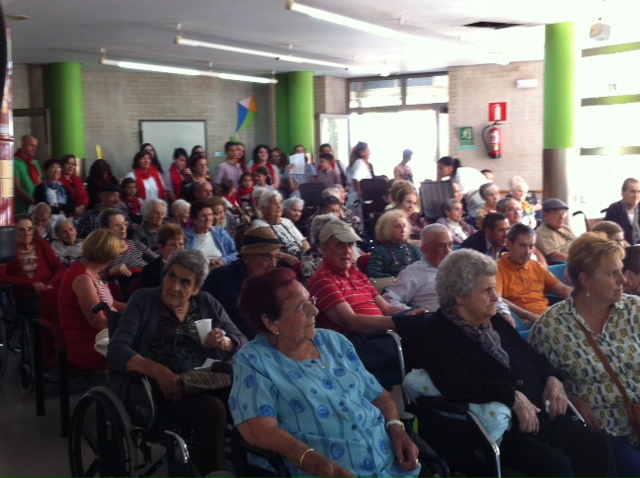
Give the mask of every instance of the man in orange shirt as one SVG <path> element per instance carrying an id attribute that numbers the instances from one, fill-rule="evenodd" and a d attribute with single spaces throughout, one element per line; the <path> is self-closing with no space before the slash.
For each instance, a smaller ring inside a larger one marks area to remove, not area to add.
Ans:
<path id="1" fill-rule="evenodd" d="M 545 293 L 553 292 L 565 299 L 573 289 L 561 282 L 543 266 L 530 258 L 535 244 L 535 231 L 523 224 L 514 224 L 508 232 L 507 245 L 508 253 L 503 255 L 497 262 L 498 268 L 496 289 L 507 304 L 512 313 L 517 314 L 523 321 L 536 322 L 549 307 L 549 303 Z"/>

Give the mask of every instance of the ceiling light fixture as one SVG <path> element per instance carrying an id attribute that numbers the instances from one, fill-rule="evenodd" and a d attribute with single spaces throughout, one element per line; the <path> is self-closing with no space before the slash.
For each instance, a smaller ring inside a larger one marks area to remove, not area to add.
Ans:
<path id="1" fill-rule="evenodd" d="M 295 12 L 307 15 L 321 20 L 359 30 L 364 32 L 398 40 L 405 42 L 414 42 L 426 39 L 417 36 L 405 33 L 399 31 L 358 20 L 319 9 L 302 5 L 294 1 L 289 1 L 286 5 L 286 9 Z"/>
<path id="2" fill-rule="evenodd" d="M 199 76 L 214 77 L 229 80 L 269 84 L 273 84 L 277 83 L 277 79 L 272 79 L 260 77 L 209 71 L 154 64 L 143 63 L 128 61 L 113 60 L 102 57 L 99 62 L 99 64 L 116 66 L 127 69 L 165 73 L 193 76 Z"/>
<path id="3" fill-rule="evenodd" d="M 304 63 L 353 71 L 366 72 L 370 73 L 375 71 L 377 68 L 369 68 L 347 64 L 314 59 L 306 57 L 300 57 L 292 55 L 275 53 L 252 49 L 237 47 L 221 44 L 184 38 L 181 34 L 175 37 L 174 42 L 179 45 L 187 46 L 208 48 L 218 50 L 264 57 L 294 63 Z"/>

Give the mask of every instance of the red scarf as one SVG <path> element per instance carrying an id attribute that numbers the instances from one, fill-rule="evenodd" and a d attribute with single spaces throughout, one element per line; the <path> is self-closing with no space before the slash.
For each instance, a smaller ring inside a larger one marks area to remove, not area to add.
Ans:
<path id="1" fill-rule="evenodd" d="M 41 177 L 40 172 L 36 165 L 34 157 L 27 157 L 20 147 L 16 152 L 15 156 L 20 158 L 24 160 L 28 164 L 29 172 L 31 178 L 34 184 L 37 185 L 41 184 Z"/>
<path id="2" fill-rule="evenodd" d="M 225 195 L 224 198 L 227 199 L 234 209 L 235 208 L 239 208 L 240 206 L 238 202 L 237 197 L 230 195 Z"/>
<path id="3" fill-rule="evenodd" d="M 146 199 L 146 193 L 145 186 L 143 181 L 153 177 L 156 182 L 158 190 L 158 198 L 166 201 L 166 194 L 163 187 L 161 179 L 158 172 L 156 168 L 150 168 L 146 171 L 136 167 L 135 171 L 138 198 Z"/>
<path id="4" fill-rule="evenodd" d="M 181 198 L 182 184 L 184 180 L 182 175 L 176 166 L 173 163 L 170 168 L 171 178 L 173 185 L 173 191 L 176 198 Z"/>
<path id="5" fill-rule="evenodd" d="M 134 198 L 122 197 L 121 200 L 127 207 L 129 211 L 129 216 L 136 216 L 140 215 L 141 203 L 141 199 L 137 196 L 132 197 Z"/>
<path id="6" fill-rule="evenodd" d="M 243 204 L 243 201 L 247 203 L 247 195 L 248 197 L 248 205 L 254 205 L 253 202 L 253 195 L 254 187 L 249 188 L 245 188 L 239 185 L 238 190 L 237 195 L 236 195 L 238 203 Z"/>

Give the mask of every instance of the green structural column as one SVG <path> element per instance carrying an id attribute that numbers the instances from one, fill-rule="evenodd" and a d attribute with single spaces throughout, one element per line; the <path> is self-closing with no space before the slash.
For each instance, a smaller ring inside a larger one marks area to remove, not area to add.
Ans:
<path id="1" fill-rule="evenodd" d="M 275 88 L 276 100 L 276 128 L 277 146 L 281 148 L 285 153 L 289 154 L 291 153 L 290 149 L 291 147 L 289 127 L 288 90 L 289 85 L 288 80 L 288 74 L 279 74 L 275 76 L 278 81 Z"/>
<path id="2" fill-rule="evenodd" d="M 578 54 L 575 43 L 575 23 L 568 22 L 558 24 L 546 25 L 545 30 L 544 100 L 544 115 L 543 186 L 545 198 L 556 197 L 568 202 L 570 197 L 568 171 L 571 160 L 577 157 L 575 128 L 578 105 L 575 85 L 576 77 L 576 65 Z"/>
<path id="3" fill-rule="evenodd" d="M 51 122 L 52 148 L 53 156 L 57 158 L 65 154 L 72 154 L 79 158 L 86 158 L 84 127 L 83 90 L 81 63 L 54 63 L 46 66 L 44 70 L 45 96 L 45 104 L 50 110 Z"/>
<path id="4" fill-rule="evenodd" d="M 314 141 L 314 103 L 313 72 L 291 72 L 288 76 L 288 114 L 290 150 L 296 145 L 300 144 L 304 145 L 309 152 L 313 152 L 315 146 Z"/>

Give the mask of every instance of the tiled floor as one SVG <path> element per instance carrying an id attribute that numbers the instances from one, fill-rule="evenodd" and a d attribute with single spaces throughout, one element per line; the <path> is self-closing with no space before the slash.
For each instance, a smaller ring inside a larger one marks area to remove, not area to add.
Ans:
<path id="1" fill-rule="evenodd" d="M 36 417 L 35 406 L 35 394 L 23 392 L 19 384 L 16 368 L 18 359 L 14 356 L 10 356 L 7 371 L 0 383 L 0 476 L 66 476 L 70 474 L 66 439 L 61 439 L 59 405 L 57 384 L 48 384 L 45 388 L 46 398 L 46 415 L 41 417 Z M 82 394 L 82 390 L 74 386 L 71 403 L 72 407 Z"/>

